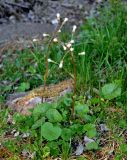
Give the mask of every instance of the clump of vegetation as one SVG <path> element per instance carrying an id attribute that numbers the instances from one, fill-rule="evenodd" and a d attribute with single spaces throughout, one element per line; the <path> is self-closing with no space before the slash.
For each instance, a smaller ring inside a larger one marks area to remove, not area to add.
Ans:
<path id="1" fill-rule="evenodd" d="M 120 3 L 112 3 L 112 4 L 107 7 L 103 8 L 99 17 L 88 19 L 87 23 L 82 26 L 79 32 L 74 36 L 64 33 L 59 33 L 59 38 L 56 33 L 61 29 L 60 25 L 55 34 L 50 38 L 52 42 L 48 48 L 44 44 L 44 48 L 39 49 L 37 42 L 33 42 L 33 50 L 27 49 L 21 52 L 17 51 L 13 54 L 13 59 L 11 56 L 12 52 L 8 51 L 7 56 L 3 61 L 3 68 L 1 72 L 1 80 L 3 85 L 1 89 L 0 136 L 0 158 L 17 159 L 27 158 L 36 159 L 52 159 L 56 157 L 60 157 L 64 160 L 77 158 L 75 159 L 112 159 L 119 160 L 127 158 L 127 115 L 127 87 L 126 83 L 127 77 L 127 66 L 126 62 L 127 52 L 127 9 Z M 4 107 L 4 100 L 9 93 L 20 91 L 26 91 L 43 84 L 55 83 L 69 76 L 76 78 L 75 89 L 73 96 L 74 100 L 71 93 L 61 98 L 57 102 L 50 104 L 44 103 L 39 105 L 31 111 L 31 116 L 25 116 L 15 113 Z M 71 119 L 72 107 L 73 102 L 75 109 L 75 119 Z M 44 43 L 47 43 L 49 35 L 45 34 L 46 38 Z M 71 64 L 70 61 L 70 56 L 76 62 Z M 60 18 L 58 14 L 56 18 Z M 67 43 L 69 42 L 76 42 L 74 43 Z M 47 65 L 45 67 L 45 60 Z M 73 31 L 76 29 L 74 26 Z"/>

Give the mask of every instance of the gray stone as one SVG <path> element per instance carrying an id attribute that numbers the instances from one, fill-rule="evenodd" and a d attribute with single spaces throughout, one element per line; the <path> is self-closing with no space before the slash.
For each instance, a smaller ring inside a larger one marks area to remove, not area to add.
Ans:
<path id="1" fill-rule="evenodd" d="M 14 25 L 16 22 L 16 17 L 13 15 L 9 17 L 9 19 Z"/>
<path id="2" fill-rule="evenodd" d="M 27 101 L 25 105 L 29 105 L 29 106 L 33 107 L 38 104 L 42 103 L 42 98 L 40 97 L 36 97 L 32 98 L 28 101 Z"/>
<path id="3" fill-rule="evenodd" d="M 86 136 L 84 136 L 84 142 L 85 144 L 88 143 L 94 142 L 94 140 Z"/>
<path id="4" fill-rule="evenodd" d="M 100 128 L 101 132 L 105 132 L 109 131 L 109 127 L 108 129 L 107 126 L 104 124 L 100 124 Z"/>
<path id="5" fill-rule="evenodd" d="M 51 19 L 51 24 L 55 25 L 55 27 L 58 23 L 58 20 L 57 19 L 53 19 L 52 21 Z"/>
<path id="6" fill-rule="evenodd" d="M 79 143 L 79 144 L 75 152 L 75 155 L 78 156 L 82 154 L 84 150 L 84 147 L 82 143 Z"/>

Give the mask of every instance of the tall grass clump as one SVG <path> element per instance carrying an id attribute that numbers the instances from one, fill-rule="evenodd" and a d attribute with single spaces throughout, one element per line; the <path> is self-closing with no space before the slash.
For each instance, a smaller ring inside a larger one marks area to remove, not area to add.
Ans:
<path id="1" fill-rule="evenodd" d="M 110 5 L 103 7 L 105 8 L 100 9 L 100 16 L 95 18 L 90 19 L 81 27 L 81 31 L 79 35 L 79 41 L 77 41 L 77 43 L 75 47 L 75 51 L 83 50 L 84 49 L 86 53 L 86 57 L 80 57 L 80 59 L 77 59 L 78 71 L 78 78 L 80 86 L 81 88 L 81 86 L 88 89 L 89 86 L 91 88 L 96 87 L 99 89 L 103 84 L 111 82 L 116 80 L 120 80 L 123 85 L 123 94 L 125 94 L 127 86 L 126 84 L 127 76 L 127 21 L 127 9 L 124 5 L 119 2 L 116 2 L 118 3 L 112 1 Z"/>

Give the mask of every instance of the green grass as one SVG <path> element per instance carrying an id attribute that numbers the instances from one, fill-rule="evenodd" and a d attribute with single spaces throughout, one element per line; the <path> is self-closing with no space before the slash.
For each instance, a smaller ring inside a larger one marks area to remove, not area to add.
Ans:
<path id="1" fill-rule="evenodd" d="M 49 106 L 55 108 L 61 114 L 63 118 L 62 122 L 53 122 L 53 124 L 62 129 L 66 128 L 66 124 L 73 134 L 72 141 L 82 139 L 84 132 L 83 129 L 84 125 L 92 130 L 92 133 L 86 130 L 85 133 L 89 135 L 96 133 L 97 143 L 99 146 L 98 150 L 101 152 L 107 146 L 110 152 L 112 144 L 116 144 L 114 160 L 120 160 L 127 157 L 126 144 L 124 134 L 127 129 L 127 50 L 127 7 L 122 5 L 119 3 L 112 2 L 112 5 L 102 9 L 100 16 L 95 18 L 90 19 L 83 25 L 81 27 L 75 38 L 74 50 L 77 68 L 77 86 L 76 107 L 79 106 L 82 111 L 82 105 L 88 105 L 88 111 L 85 112 L 85 116 L 78 112 L 76 119 L 73 122 L 72 126 L 70 122 L 70 114 L 71 110 L 69 107 L 69 97 L 65 97 L 56 104 Z M 25 117 L 15 113 L 12 117 L 16 122 L 16 124 L 8 124 L 7 121 L 8 114 L 12 114 L 12 111 L 5 109 L 4 101 L 8 95 L 8 94 L 19 91 L 26 91 L 37 87 L 43 85 L 44 81 L 43 77 L 45 72 L 45 61 L 46 45 L 44 42 L 44 50 L 35 45 L 33 50 L 27 49 L 13 53 L 10 50 L 3 54 L 7 55 L 2 62 L 3 66 L 0 72 L 1 74 L 0 80 L 2 83 L 0 90 L 1 94 L 0 101 L 1 99 L 0 126 L 0 141 L 5 148 L 7 148 L 8 152 L 13 153 L 13 159 L 18 159 L 19 156 L 24 148 L 31 153 L 36 152 L 35 159 L 46 159 L 49 155 L 60 156 L 64 159 L 70 158 L 74 148 L 70 148 L 70 141 L 65 141 L 64 138 L 50 142 L 44 138 L 45 136 L 40 130 L 40 126 L 35 129 L 32 128 L 36 121 L 40 121 L 40 115 L 49 121 L 49 115 L 41 115 L 40 108 L 39 109 L 39 116 L 33 113 L 32 116 Z M 69 56 L 68 55 L 65 62 L 64 60 L 64 69 L 58 69 L 58 65 L 50 64 L 49 75 L 47 83 L 56 83 L 68 77 L 68 73 L 65 70 L 73 74 L 73 68 L 70 62 Z M 50 52 L 50 58 L 59 63 L 64 53 L 59 45 L 52 45 Z M 20 131 L 19 133 L 30 132 L 30 137 L 23 139 L 20 137 L 12 138 L 4 135 L 6 131 L 8 136 L 13 129 Z M 105 84 L 117 85 L 110 98 L 106 98 L 105 93 L 100 92 Z M 107 135 L 101 135 L 98 129 L 98 125 L 101 123 L 105 123 L 110 129 L 110 133 Z M 83 156 L 76 158 L 83 159 L 88 158 L 88 154 L 93 159 L 98 159 L 97 155 L 95 151 L 86 151 Z M 68 33 L 62 33 L 60 36 L 63 41 L 67 42 L 70 37 Z M 100 141 L 101 137 L 105 138 L 106 144 L 101 146 Z M 78 56 L 78 53 L 83 51 L 87 52 L 85 56 Z M 96 88 L 98 94 L 94 92 Z M 90 95 L 92 99 L 87 98 Z M 95 130 L 94 126 L 96 126 L 96 132 Z"/>
<path id="2" fill-rule="evenodd" d="M 79 50 L 81 47 L 85 49 L 86 53 L 84 60 L 83 57 L 79 65 L 82 61 L 82 66 L 78 67 L 79 71 L 79 76 L 80 78 L 84 77 L 85 83 L 85 84 L 97 86 L 97 88 L 100 88 L 104 83 L 111 82 L 114 80 L 119 79 L 123 81 L 123 85 L 126 80 L 126 64 L 127 48 L 126 43 L 127 45 L 127 34 L 126 30 L 127 26 L 127 18 L 125 10 L 121 10 L 120 6 L 115 6 L 114 9 L 112 7 L 110 12 L 105 8 L 102 14 L 98 19 L 94 21 L 93 19 L 86 25 L 81 29 L 84 30 L 80 33 L 81 37 L 80 41 L 79 42 Z M 81 41 L 82 42 L 84 43 L 80 45 Z"/>

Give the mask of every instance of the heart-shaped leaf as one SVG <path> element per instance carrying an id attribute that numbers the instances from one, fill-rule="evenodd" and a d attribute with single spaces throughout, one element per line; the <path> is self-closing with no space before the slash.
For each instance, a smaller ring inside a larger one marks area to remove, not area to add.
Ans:
<path id="1" fill-rule="evenodd" d="M 61 122 L 62 118 L 61 114 L 55 109 L 49 109 L 46 113 L 46 115 L 49 121 L 52 122 Z"/>
<path id="2" fill-rule="evenodd" d="M 82 116 L 86 115 L 89 111 L 89 107 L 85 104 L 79 104 L 75 106 L 75 110 L 78 115 Z"/>
<path id="3" fill-rule="evenodd" d="M 61 134 L 61 128 L 58 126 L 53 126 L 53 124 L 49 122 L 44 123 L 41 127 L 41 133 L 44 138 L 49 141 L 52 141 L 58 139 Z"/>
<path id="4" fill-rule="evenodd" d="M 85 125 L 84 126 L 83 130 L 85 131 L 87 136 L 91 138 L 95 137 L 97 133 L 95 126 L 96 125 L 94 125 L 90 123 Z"/>
<path id="5" fill-rule="evenodd" d="M 113 82 L 115 83 L 110 83 L 103 86 L 101 92 L 102 96 L 106 99 L 109 99 L 110 100 L 117 97 L 121 95 L 121 86 L 119 82 Z"/>
<path id="6" fill-rule="evenodd" d="M 42 117 L 45 116 L 45 115 L 47 111 L 47 110 L 51 108 L 51 105 L 47 103 L 41 103 L 43 104 L 39 104 L 34 108 L 33 113 L 34 121 L 36 121 Z"/>

